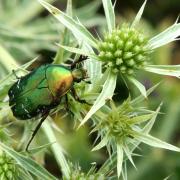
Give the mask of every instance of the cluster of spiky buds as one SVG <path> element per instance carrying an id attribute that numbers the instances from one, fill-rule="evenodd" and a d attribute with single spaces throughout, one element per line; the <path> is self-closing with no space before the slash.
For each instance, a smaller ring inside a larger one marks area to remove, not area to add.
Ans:
<path id="1" fill-rule="evenodd" d="M 81 168 L 81 167 L 77 165 L 72 165 L 74 164 L 70 163 L 71 173 L 70 172 L 70 177 L 69 179 L 73 180 L 77 179 L 82 180 L 86 179 L 91 180 L 97 179 L 102 180 L 100 179 L 105 179 L 105 175 L 101 173 L 96 172 L 96 170 L 95 166 L 92 166 L 90 170 L 88 171 L 90 172 L 84 173 Z M 63 179 L 66 180 L 65 176 Z"/>
<path id="2" fill-rule="evenodd" d="M 2 152 L 0 155 L 0 177 L 1 177 L 0 179 L 6 180 L 10 180 L 11 178 L 11 180 L 16 179 L 17 175 L 17 168 L 15 163 L 11 157 L 9 157 L 6 153 Z"/>
<path id="3" fill-rule="evenodd" d="M 106 35 L 105 34 L 104 40 L 99 43 L 99 56 L 100 60 L 106 63 L 106 66 L 108 66 L 112 68 L 113 72 L 117 73 L 118 72 L 125 73 L 129 75 L 133 74 L 134 70 L 142 68 L 147 62 L 148 57 L 146 56 L 148 55 L 150 51 L 147 45 L 148 39 L 144 37 L 141 33 L 133 28 L 126 26 L 128 25 L 123 25 L 122 28 L 118 28 L 112 31 L 113 32 Z"/>
<path id="4" fill-rule="evenodd" d="M 131 118 L 130 114 L 132 113 L 133 109 L 129 103 L 129 101 L 127 101 L 123 104 L 118 109 L 113 102 L 111 102 L 111 106 L 112 110 L 104 119 L 104 120 L 99 123 L 99 127 L 103 129 L 106 129 L 108 135 L 114 139 L 115 139 L 118 141 L 119 141 L 123 142 L 127 137 L 131 137 L 131 132 L 133 132 L 132 125 L 129 121 Z"/>

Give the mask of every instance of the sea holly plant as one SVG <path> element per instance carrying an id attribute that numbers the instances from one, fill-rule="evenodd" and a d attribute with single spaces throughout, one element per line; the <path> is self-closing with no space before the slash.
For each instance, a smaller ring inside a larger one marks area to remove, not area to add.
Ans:
<path id="1" fill-rule="evenodd" d="M 60 10 L 49 4 L 43 0 L 39 0 L 40 3 L 56 18 L 70 30 L 77 39 L 80 48 L 65 46 L 59 43 L 58 45 L 68 51 L 73 52 L 79 54 L 83 54 L 89 57 L 89 62 L 87 62 L 88 66 L 100 66 L 108 72 L 107 76 L 100 94 L 92 107 L 81 122 L 81 126 L 99 109 L 104 105 L 107 99 L 112 98 L 116 84 L 117 75 L 121 75 L 125 81 L 129 80 L 131 82 L 136 86 L 145 97 L 147 96 L 145 87 L 136 78 L 136 72 L 141 70 L 163 75 L 166 75 L 178 77 L 180 76 L 180 65 L 153 65 L 150 59 L 150 54 L 158 48 L 171 42 L 175 41 L 180 34 L 180 23 L 178 23 L 178 20 L 171 26 L 162 32 L 157 35 L 153 37 L 149 37 L 141 30 L 138 27 L 142 15 L 146 4 L 146 0 L 140 9 L 137 14 L 133 22 L 120 25 L 115 20 L 114 6 L 110 0 L 102 0 L 103 5 L 107 23 L 107 28 L 105 31 L 106 33 L 101 37 L 94 37 L 82 24 L 79 20 L 76 20 L 66 14 Z M 89 77 L 93 80 L 93 75 Z M 96 76 L 96 78 L 101 76 Z M 98 67 L 100 71 L 100 67 Z"/>
<path id="2" fill-rule="evenodd" d="M 83 63 L 89 77 L 90 83 L 84 82 L 75 84 L 75 88 L 82 99 L 86 100 L 88 104 L 77 103 L 69 93 L 68 96 L 70 109 L 74 114 L 73 118 L 81 121 L 80 125 L 83 125 L 90 117 L 92 121 L 92 129 L 91 133 L 96 133 L 98 141 L 92 151 L 98 150 L 105 146 L 109 154 L 109 159 L 97 170 L 94 163 L 86 174 L 79 165 L 72 164 L 64 154 L 64 151 L 57 139 L 52 127 L 54 114 L 60 110 L 64 103 L 61 103 L 53 113 L 49 115 L 43 124 L 42 129 L 49 143 L 32 149 L 28 152 L 18 152 L 7 146 L 7 142 L 0 142 L 0 165 L 1 163 L 0 173 L 4 177 L 11 178 L 14 173 L 21 176 L 22 179 L 33 179 L 34 175 L 38 179 L 58 179 L 50 173 L 33 159 L 29 155 L 33 156 L 47 148 L 50 148 L 62 173 L 62 179 L 104 179 L 108 177 L 116 179 L 122 175 L 123 179 L 127 179 L 126 162 L 128 160 L 135 166 L 133 159 L 135 149 L 142 142 L 151 146 L 170 150 L 180 152 L 180 148 L 169 144 L 154 137 L 149 134 L 155 122 L 157 116 L 160 112 L 161 104 L 154 112 L 138 105 L 150 95 L 159 84 L 156 85 L 147 90 L 136 78 L 136 72 L 143 70 L 164 75 L 169 75 L 179 77 L 180 71 L 179 66 L 161 65 L 152 65 L 150 58 L 150 54 L 157 48 L 175 40 L 180 34 L 180 25 L 177 21 L 170 27 L 155 37 L 150 38 L 142 31 L 138 27 L 146 2 L 146 0 L 142 6 L 131 24 L 127 23 L 120 25 L 115 22 L 114 6 L 110 0 L 102 0 L 103 5 L 107 22 L 107 28 L 102 36 L 94 37 L 81 23 L 77 18 L 73 18 L 72 9 L 72 1 L 68 0 L 68 4 L 67 13 L 64 13 L 43 0 L 38 0 L 42 5 L 65 26 L 64 37 L 71 31 L 77 41 L 69 42 L 58 44 L 59 48 L 53 63 L 58 64 L 64 62 L 67 58 L 63 53 L 66 49 L 70 55 L 74 53 L 88 56 L 88 60 Z M 7 110 L 8 103 L 3 101 L 6 100 L 8 89 L 12 84 L 14 79 L 14 75 L 11 69 L 16 68 L 17 75 L 23 75 L 29 73 L 26 69 L 34 60 L 22 66 L 10 62 L 17 62 L 3 49 L 6 61 L 3 65 L 8 68 L 9 75 L 8 75 L 0 81 L 1 86 L 0 91 L 0 120 L 5 119 L 3 115 L 4 111 L 9 112 L 10 108 Z M 130 97 L 121 104 L 117 106 L 112 100 L 118 74 L 126 81 L 128 80 L 136 85 L 142 94 L 132 100 Z M 26 131 L 22 138 L 25 143 L 27 136 Z M 117 175 L 113 170 L 117 168 Z"/>
<path id="3" fill-rule="evenodd" d="M 94 123 L 94 128 L 92 132 L 97 131 L 100 143 L 93 148 L 93 150 L 97 150 L 105 146 L 106 146 L 111 158 L 111 152 L 117 154 L 117 170 L 118 176 L 120 176 L 124 159 L 124 153 L 135 167 L 132 157 L 134 148 L 137 147 L 140 142 L 142 142 L 155 147 L 163 148 L 179 152 L 180 149 L 164 142 L 149 135 L 149 132 L 153 125 L 160 108 L 159 108 L 154 112 L 146 110 L 142 111 L 133 108 L 132 104 L 135 102 L 147 97 L 149 91 L 146 91 L 145 87 L 136 79 L 136 72 L 141 71 L 146 71 L 158 74 L 179 77 L 180 75 L 180 65 L 153 65 L 150 56 L 156 49 L 171 42 L 175 41 L 180 34 L 180 25 L 177 20 L 173 25 L 154 37 L 148 37 L 143 31 L 138 28 L 139 23 L 145 7 L 146 1 L 143 4 L 132 23 L 119 24 L 115 20 L 114 6 L 110 0 L 102 0 L 107 23 L 107 28 L 102 36 L 94 37 L 77 18 L 74 18 L 65 13 L 43 0 L 38 1 L 56 18 L 68 29 L 69 29 L 77 40 L 77 45 L 74 47 L 66 46 L 62 44 L 56 44 L 61 48 L 73 53 L 86 55 L 89 59 L 85 63 L 90 79 L 91 83 L 84 97 L 88 96 L 88 94 L 98 94 L 91 108 L 85 115 L 84 119 L 81 121 L 80 126 L 84 124 L 88 119 L 92 118 Z M 142 95 L 134 101 L 127 100 L 121 105 L 116 107 L 116 105 L 110 100 L 110 106 L 106 105 L 107 100 L 112 98 L 113 96 L 117 78 L 118 74 L 126 81 L 128 80 L 134 84 L 140 91 Z"/>
<path id="4" fill-rule="evenodd" d="M 98 138 L 100 138 L 100 142 L 91 150 L 93 151 L 98 150 L 105 146 L 107 149 L 111 158 L 113 153 L 117 153 L 117 173 L 119 178 L 122 171 L 124 157 L 125 155 L 136 169 L 135 164 L 133 160 L 133 153 L 134 149 L 138 146 L 140 142 L 142 142 L 153 147 L 168 149 L 174 151 L 180 152 L 180 148 L 174 146 L 160 140 L 150 135 L 149 132 L 160 110 L 160 105 L 156 111 L 151 111 L 144 109 L 139 108 L 135 108 L 137 105 L 137 101 L 131 101 L 129 97 L 122 105 L 116 106 L 113 101 L 110 101 L 110 107 L 105 109 L 107 111 L 99 111 L 93 116 L 94 128 L 91 133 L 98 131 Z"/>

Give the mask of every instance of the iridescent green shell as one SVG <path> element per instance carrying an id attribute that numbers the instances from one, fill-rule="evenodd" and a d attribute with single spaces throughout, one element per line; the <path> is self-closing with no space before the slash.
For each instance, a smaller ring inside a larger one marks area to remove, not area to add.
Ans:
<path id="1" fill-rule="evenodd" d="M 49 110 L 53 108 L 59 104 L 62 96 L 67 93 L 68 90 L 72 87 L 73 83 L 73 76 L 71 70 L 63 66 L 59 65 L 43 65 L 25 76 L 19 79 L 18 80 L 15 84 L 13 84 L 8 93 L 9 97 L 9 104 L 11 107 L 14 116 L 21 120 L 29 119 L 36 116 L 40 114 L 44 114 L 49 112 Z"/>

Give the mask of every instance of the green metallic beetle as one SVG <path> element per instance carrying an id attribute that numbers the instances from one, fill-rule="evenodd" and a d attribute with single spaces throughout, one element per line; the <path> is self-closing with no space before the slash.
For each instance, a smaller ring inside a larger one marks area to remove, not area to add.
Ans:
<path id="1" fill-rule="evenodd" d="M 37 126 L 33 133 L 31 138 L 25 150 L 27 150 L 30 143 L 40 127 L 42 123 L 48 115 L 51 109 L 55 108 L 60 102 L 62 97 L 70 90 L 74 92 L 73 86 L 74 82 L 79 82 L 87 77 L 86 72 L 83 68 L 76 69 L 76 64 L 86 59 L 86 58 L 81 57 L 78 61 L 72 64 L 69 68 L 65 66 L 59 65 L 43 65 L 23 77 L 18 78 L 17 82 L 12 85 L 8 92 L 9 98 L 9 104 L 13 113 L 15 117 L 21 120 L 25 120 L 30 119 L 39 115 L 41 115 L 42 118 L 40 122 Z M 82 101 L 84 100 L 79 100 Z"/>

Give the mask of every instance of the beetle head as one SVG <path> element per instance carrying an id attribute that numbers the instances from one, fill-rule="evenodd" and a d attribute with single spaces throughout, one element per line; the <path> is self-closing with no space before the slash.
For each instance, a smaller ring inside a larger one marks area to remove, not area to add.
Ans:
<path id="1" fill-rule="evenodd" d="M 85 79 L 88 78 L 87 74 L 87 70 L 86 70 L 82 68 L 78 68 L 80 69 L 75 69 L 72 71 L 72 75 L 75 82 L 80 82 L 80 81 Z"/>

